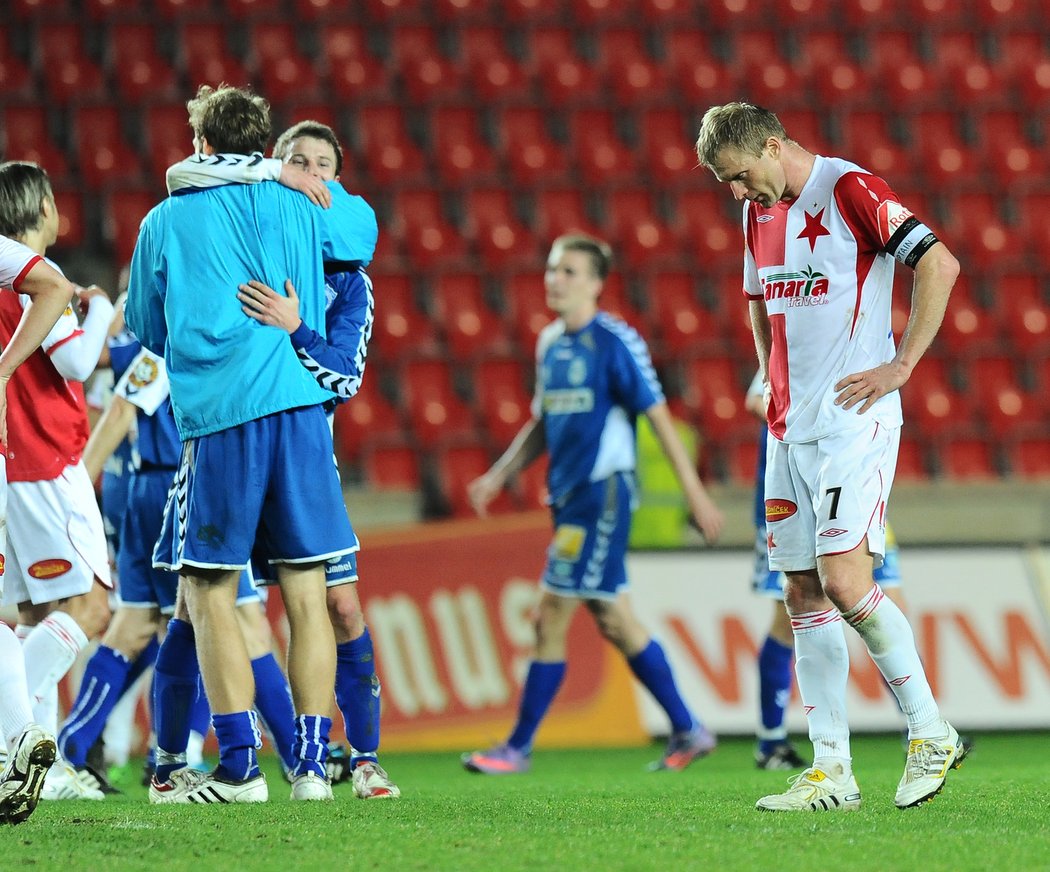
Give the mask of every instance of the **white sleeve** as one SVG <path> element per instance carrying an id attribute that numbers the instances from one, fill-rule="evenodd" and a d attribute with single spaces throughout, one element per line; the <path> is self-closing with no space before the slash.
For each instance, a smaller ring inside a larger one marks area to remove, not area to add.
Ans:
<path id="1" fill-rule="evenodd" d="M 14 288 L 14 284 L 19 281 L 41 257 L 26 246 L 16 241 L 0 235 L 0 287 L 7 288 Z"/>
<path id="2" fill-rule="evenodd" d="M 69 318 L 76 326 L 76 318 L 69 306 L 43 345 L 56 369 L 67 380 L 84 382 L 97 367 L 115 309 L 111 301 L 101 296 L 91 297 L 88 312 L 82 324 L 69 333 Z M 47 344 L 64 321 L 63 331 L 68 335 L 62 340 Z"/>
<path id="3" fill-rule="evenodd" d="M 148 415 L 153 415 L 163 402 L 169 395 L 169 385 L 164 362 L 162 358 L 143 348 L 130 364 L 114 389 L 114 395 L 122 397 Z"/>
<path id="4" fill-rule="evenodd" d="M 169 193 L 188 188 L 206 188 L 229 184 L 250 184 L 268 180 L 279 181 L 282 163 L 278 158 L 263 158 L 261 152 L 250 155 L 222 154 L 208 155 L 194 155 L 172 165 L 166 172 L 166 180 Z"/>

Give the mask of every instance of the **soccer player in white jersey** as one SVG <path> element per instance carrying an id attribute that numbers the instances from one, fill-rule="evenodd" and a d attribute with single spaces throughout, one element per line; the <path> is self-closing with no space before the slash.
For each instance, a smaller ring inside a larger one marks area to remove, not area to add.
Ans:
<path id="1" fill-rule="evenodd" d="M 885 519 L 902 424 L 899 392 L 937 333 L 960 266 L 937 236 L 904 206 L 884 180 L 845 160 L 816 156 L 791 140 L 775 113 L 739 102 L 710 108 L 702 120 L 696 147 L 698 158 L 743 204 L 745 246 L 743 291 L 748 302 L 767 399 L 766 410 L 770 434 L 765 489 L 769 568 L 787 574 L 785 599 L 794 634 L 796 673 L 816 757 L 785 793 L 760 798 L 758 810 L 848 810 L 860 807 L 861 794 L 852 770 L 845 696 L 849 660 L 841 620 L 855 627 L 894 693 L 908 721 L 910 739 L 906 766 L 894 799 L 900 809 L 920 805 L 941 790 L 948 770 L 959 765 L 966 752 L 956 730 L 942 718 L 925 675 L 907 618 L 871 577 L 885 553 Z M 889 317 L 895 260 L 915 270 L 911 312 L 898 350 L 895 346 Z"/>
<path id="2" fill-rule="evenodd" d="M 80 458 L 89 430 L 82 382 L 96 367 L 114 311 L 106 292 L 97 286 L 77 290 L 83 324 L 69 305 L 37 351 L 29 357 L 7 386 L 10 410 L 7 464 L 9 512 L 4 604 L 18 604 L 20 625 L 17 631 L 23 640 L 28 684 L 38 722 L 53 731 L 57 717 L 57 684 L 92 637 L 104 630 L 110 616 L 106 591 L 112 587 L 102 519 L 92 485 Z M 59 215 L 46 172 L 34 163 L 10 162 L 0 165 L 0 228 L 42 256 L 57 237 Z M 43 798 L 102 798 L 102 793 L 79 783 L 76 772 L 62 762 L 49 773 Z M 21 318 L 29 298 L 5 293 L 0 296 L 0 339 L 9 337 Z"/>
<path id="3" fill-rule="evenodd" d="M 21 294 L 32 300 L 33 305 L 25 309 L 13 334 L 4 342 L 0 360 L 0 521 L 0 589 L 2 593 L 5 560 L 7 491 L 6 458 L 8 451 L 6 424 L 7 386 L 16 368 L 38 349 L 70 302 L 73 292 L 73 286 L 37 252 L 6 236 L 0 236 L 0 295 Z M 55 737 L 34 721 L 21 645 L 11 628 L 0 621 L 0 733 L 9 751 L 8 760 L 0 775 L 0 822 L 19 823 L 27 819 L 37 805 L 46 774 L 56 759 Z"/>
<path id="4" fill-rule="evenodd" d="M 683 488 L 694 521 L 710 543 L 718 537 L 723 521 L 721 512 L 707 494 L 677 434 L 645 342 L 634 329 L 599 308 L 599 297 L 612 260 L 608 244 L 582 234 L 555 239 L 548 259 L 545 277 L 547 306 L 559 317 L 542 331 L 537 344 L 537 379 L 531 417 L 504 453 L 486 473 L 469 484 L 470 501 L 481 516 L 509 479 L 546 451 L 549 458 L 548 486 L 555 530 L 543 576 L 536 628 L 537 646 L 526 677 L 517 722 L 505 743 L 462 756 L 467 770 L 487 774 L 516 774 L 528 771 L 533 738 L 566 673 L 566 639 L 571 620 L 581 601 L 592 615 L 602 635 L 622 653 L 635 675 L 667 713 L 672 732 L 666 751 L 652 769 L 680 770 L 713 750 L 717 741 L 682 700 L 662 647 L 639 622 L 628 599 L 625 554 L 635 501 L 635 418 L 646 414 Z"/>

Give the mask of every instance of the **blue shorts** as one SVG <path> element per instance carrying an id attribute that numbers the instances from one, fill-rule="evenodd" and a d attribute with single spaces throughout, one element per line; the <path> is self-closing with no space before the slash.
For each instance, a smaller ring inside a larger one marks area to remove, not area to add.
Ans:
<path id="1" fill-rule="evenodd" d="M 270 556 L 269 560 L 280 563 L 318 563 L 351 551 L 356 541 L 345 508 L 333 450 L 331 433 L 322 406 L 311 406 L 278 413 L 185 442 L 178 474 L 166 508 L 162 533 L 154 553 L 154 565 L 175 570 L 188 566 L 209 569 L 247 569 L 257 540 Z"/>
<path id="2" fill-rule="evenodd" d="M 771 598 L 782 600 L 784 595 L 785 578 L 782 572 L 769 569 L 765 529 L 761 527 L 756 530 L 752 587 L 754 593 Z M 901 585 L 899 549 L 895 541 L 888 536 L 882 565 L 873 571 L 873 578 L 882 588 L 895 588 Z"/>
<path id="3" fill-rule="evenodd" d="M 131 447 L 125 439 L 106 463 L 103 470 L 101 482 L 101 509 L 104 528 L 113 558 L 119 554 L 123 521 L 129 497 L 130 481 L 133 472 Z"/>
<path id="4" fill-rule="evenodd" d="M 542 580 L 543 587 L 552 593 L 586 599 L 612 599 L 627 587 L 625 559 L 636 494 L 633 475 L 621 472 L 606 479 L 577 489 L 553 513 L 555 530 Z"/>
<path id="5" fill-rule="evenodd" d="M 121 606 L 133 608 L 149 608 L 158 607 L 163 614 L 170 614 L 174 612 L 178 582 L 178 573 L 153 567 L 152 553 L 161 528 L 167 498 L 175 476 L 175 470 L 140 470 L 130 476 L 127 509 L 121 531 L 122 547 L 118 555 L 119 597 Z M 259 599 L 259 595 L 252 584 L 249 575 L 246 571 L 241 577 L 237 597 L 238 604 Z"/>
<path id="6" fill-rule="evenodd" d="M 357 555 L 356 550 L 329 559 L 324 563 L 326 587 L 335 587 L 343 584 L 358 582 Z M 275 565 L 262 552 L 258 548 L 252 557 L 251 571 L 255 585 L 268 586 L 277 584 L 277 575 L 275 571 Z"/>

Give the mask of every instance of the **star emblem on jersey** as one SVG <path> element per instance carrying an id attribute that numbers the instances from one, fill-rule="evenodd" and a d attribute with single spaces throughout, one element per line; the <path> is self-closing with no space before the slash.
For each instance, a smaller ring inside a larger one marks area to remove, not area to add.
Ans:
<path id="1" fill-rule="evenodd" d="M 767 538 L 766 536 L 767 544 L 767 551 L 773 550 L 776 546 L 772 532 L 767 532 Z"/>
<path id="2" fill-rule="evenodd" d="M 805 239 L 809 242 L 812 253 L 815 249 L 815 245 L 816 241 L 819 237 L 831 235 L 829 230 L 823 225 L 822 221 L 825 210 L 823 207 L 820 211 L 813 215 L 804 211 L 805 219 L 805 227 L 796 238 L 801 239 Z"/>

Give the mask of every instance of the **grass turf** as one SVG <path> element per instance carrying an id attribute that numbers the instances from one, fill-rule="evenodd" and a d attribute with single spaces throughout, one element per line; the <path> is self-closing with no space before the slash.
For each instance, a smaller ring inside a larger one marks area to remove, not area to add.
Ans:
<path id="1" fill-rule="evenodd" d="M 864 800 L 863 809 L 853 813 L 768 814 L 753 810 L 756 797 L 783 789 L 787 773 L 756 771 L 750 740 L 726 739 L 714 754 L 681 773 L 647 773 L 644 766 L 660 749 L 536 752 L 531 775 L 488 778 L 463 772 L 455 754 L 387 754 L 382 762 L 404 791 L 401 800 L 356 801 L 349 785 L 337 785 L 335 803 L 291 803 L 273 759 L 265 759 L 272 801 L 254 806 L 149 806 L 145 790 L 130 777 L 118 785 L 126 792 L 101 802 L 43 802 L 25 825 L 0 827 L 0 868 L 61 870 L 204 869 L 283 870 L 341 868 L 400 870 L 720 870 L 767 870 L 835 866 L 852 870 L 1043 870 L 1050 869 L 1050 733 L 979 734 L 975 753 L 950 777 L 943 793 L 924 807 L 901 812 L 893 806 L 893 794 L 902 770 L 903 752 L 899 736 L 854 737 L 854 763 Z"/>

